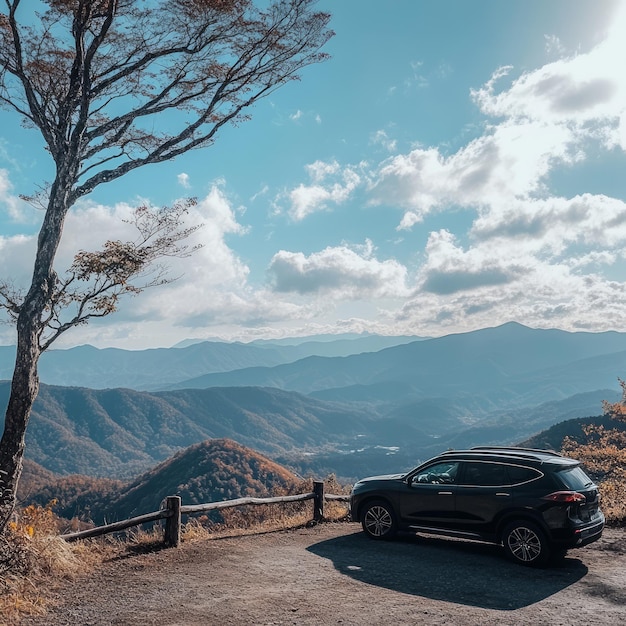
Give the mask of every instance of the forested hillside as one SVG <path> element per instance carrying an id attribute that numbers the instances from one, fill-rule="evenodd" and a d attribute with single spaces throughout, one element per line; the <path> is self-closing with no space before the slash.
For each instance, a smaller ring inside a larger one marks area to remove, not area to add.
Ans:
<path id="1" fill-rule="evenodd" d="M 109 522 L 159 510 L 162 500 L 168 495 L 180 495 L 185 505 L 233 499 L 246 496 L 263 497 L 277 492 L 286 493 L 292 491 L 302 481 L 291 472 L 257 452 L 227 439 L 215 439 L 201 442 L 187 448 L 130 482 L 106 479 L 98 479 L 77 475 L 53 479 L 23 495 L 24 502 L 33 502 L 43 506 L 55 499 L 54 511 L 63 517 L 69 519 L 76 517 L 98 523 Z"/>
<path id="2" fill-rule="evenodd" d="M 296 449 L 303 453 L 325 446 L 335 447 L 338 442 L 355 441 L 359 434 L 366 432 L 374 415 L 365 409 L 324 402 L 301 395 L 275 389 L 241 388 L 175 391 L 166 393 L 152 394 L 125 389 L 99 390 L 42 386 L 34 407 L 27 435 L 26 457 L 59 474 L 78 473 L 103 477 L 133 477 L 183 448 L 206 439 L 227 437 L 266 453 L 277 453 Z M 7 401 L 8 383 L 0 383 L 0 404 Z"/>
<path id="3" fill-rule="evenodd" d="M 228 438 L 268 455 L 302 474 L 335 474 L 350 481 L 365 474 L 403 470 L 443 450 L 481 444 L 505 445 L 518 442 L 567 419 L 600 415 L 603 400 L 616 401 L 619 396 L 617 375 L 626 369 L 626 345 L 625 333 L 571 333 L 555 330 L 535 330 L 513 323 L 495 328 L 397 345 L 374 352 L 333 358 L 314 356 L 271 368 L 243 369 L 219 376 L 237 384 L 231 387 L 188 388 L 154 392 L 137 391 L 126 388 L 96 389 L 42 385 L 27 432 L 27 458 L 60 475 L 80 473 L 101 478 L 130 479 L 189 446 L 209 438 Z M 140 376 L 162 366 L 162 376 L 181 365 L 176 359 L 185 354 L 196 364 L 214 349 L 204 343 L 153 353 L 154 361 Z M 124 360 L 98 361 L 108 351 L 95 351 L 90 369 L 102 372 Z M 233 350 L 213 367 L 228 367 L 241 345 L 220 344 L 220 349 Z M 264 344 L 255 348 L 257 356 L 265 350 L 312 349 L 304 344 L 293 346 Z M 366 345 L 360 340 L 342 340 L 334 349 L 329 341 L 328 352 Z M 266 386 L 241 387 L 242 382 L 259 374 Z M 0 383 L 0 406 L 6 403 L 9 383 Z M 128 360 L 117 375 L 125 375 L 133 362 Z M 162 365 L 167 355 L 172 357 L 168 367 Z M 143 364 L 148 355 L 135 355 Z"/>

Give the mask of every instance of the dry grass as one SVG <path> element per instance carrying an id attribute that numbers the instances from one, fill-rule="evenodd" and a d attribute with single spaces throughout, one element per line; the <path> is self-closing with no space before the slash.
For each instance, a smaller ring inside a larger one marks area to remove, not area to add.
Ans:
<path id="1" fill-rule="evenodd" d="M 148 552 L 163 548 L 163 529 L 158 522 L 149 529 L 135 528 L 121 534 L 78 542 L 68 543 L 58 536 L 63 522 L 53 513 L 54 501 L 45 507 L 29 506 L 20 511 L 16 521 L 10 523 L 4 534 L 0 535 L 0 625 L 19 623 L 21 617 L 31 615 L 45 615 L 47 606 L 53 601 L 51 592 L 57 579 L 72 579 L 90 572 L 100 563 L 126 552 Z M 221 510 L 213 519 L 206 515 L 189 519 L 182 528 L 182 541 L 188 541 L 269 532 L 301 527 L 311 523 L 312 513 L 312 501 L 241 507 Z M 346 519 L 348 514 L 347 503 L 330 501 L 325 504 L 325 518 L 330 521 Z M 331 475 L 325 480 L 326 493 L 347 494 L 350 488 L 339 484 Z M 273 493 L 273 496 L 312 492 L 312 480 L 306 480 L 288 493 Z"/>
<path id="2" fill-rule="evenodd" d="M 46 507 L 30 506 L 21 511 L 17 520 L 10 523 L 4 533 L 0 535 L 0 615 L 9 623 L 16 623 L 21 615 L 44 615 L 47 601 L 46 593 L 41 590 L 47 590 L 51 581 L 66 578 L 72 578 L 86 571 L 98 560 L 89 548 L 80 544 L 69 544 L 58 536 L 58 519 L 51 510 L 53 503 Z"/>
<path id="3" fill-rule="evenodd" d="M 268 504 L 221 509 L 216 515 L 201 515 L 191 518 L 183 525 L 182 534 L 183 541 L 270 532 L 301 527 L 312 524 L 312 500 L 301 502 Z M 340 521 L 348 519 L 348 503 L 333 501 L 325 502 L 324 515 L 325 521 Z M 333 474 L 324 479 L 325 492 L 340 495 L 348 495 L 352 486 L 340 484 Z M 288 495 L 313 492 L 313 479 L 305 479 L 293 489 L 272 492 L 273 496 Z"/>

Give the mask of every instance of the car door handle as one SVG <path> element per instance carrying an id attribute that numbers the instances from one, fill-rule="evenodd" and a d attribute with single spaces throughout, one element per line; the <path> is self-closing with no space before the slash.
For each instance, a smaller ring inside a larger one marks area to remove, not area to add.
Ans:
<path id="1" fill-rule="evenodd" d="M 442 491 L 438 492 L 438 495 L 453 495 L 453 492 L 449 491 Z"/>
<path id="2" fill-rule="evenodd" d="M 503 492 L 498 492 L 497 491 L 496 496 L 505 497 L 509 497 L 510 495 L 509 493 Z"/>

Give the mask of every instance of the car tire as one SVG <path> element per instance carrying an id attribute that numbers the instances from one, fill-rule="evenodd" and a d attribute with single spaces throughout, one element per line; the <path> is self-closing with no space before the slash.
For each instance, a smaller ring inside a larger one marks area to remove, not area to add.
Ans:
<path id="1" fill-rule="evenodd" d="M 361 516 L 361 522 L 364 532 L 371 538 L 379 540 L 384 539 L 390 539 L 395 535 L 397 528 L 395 517 L 392 507 L 386 502 L 381 500 L 377 500 L 366 503 Z"/>
<path id="2" fill-rule="evenodd" d="M 525 566 L 540 567 L 546 564 L 550 557 L 550 547 L 547 539 L 544 533 L 535 523 L 525 520 L 519 520 L 508 525 L 504 530 L 502 537 L 502 541 L 505 552 L 508 558 L 517 563 Z"/>

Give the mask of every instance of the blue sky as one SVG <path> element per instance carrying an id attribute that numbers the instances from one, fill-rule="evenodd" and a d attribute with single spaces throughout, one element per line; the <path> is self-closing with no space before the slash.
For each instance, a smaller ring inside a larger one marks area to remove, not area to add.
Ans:
<path id="1" fill-rule="evenodd" d="M 203 248 L 192 257 L 171 263 L 177 281 L 125 301 L 117 315 L 67 333 L 58 348 L 84 343 L 129 348 L 168 346 L 188 337 L 234 340 L 349 332 L 437 336 L 515 321 L 531 326 L 593 331 L 626 330 L 626 135 L 626 4 L 607 0 L 391 0 L 384 4 L 370 0 L 320 0 L 318 7 L 331 12 L 335 36 L 328 45 L 330 61 L 304 69 L 302 80 L 284 87 L 256 105 L 250 121 L 223 131 L 213 147 L 189 153 L 173 162 L 145 168 L 96 191 L 71 213 L 56 269 L 66 267 L 78 248 L 95 248 L 106 238 L 124 237 L 123 218 L 139 203 L 168 204 L 183 196 L 194 195 L 200 200 L 189 220 L 205 225 L 196 235 Z M 25 285 L 32 266 L 32 251 L 41 213 L 18 199 L 48 178 L 51 165 L 36 133 L 21 128 L 12 114 L 0 111 L 0 275 Z M 0 325 L 0 344 L 13 342 L 12 328 Z"/>

